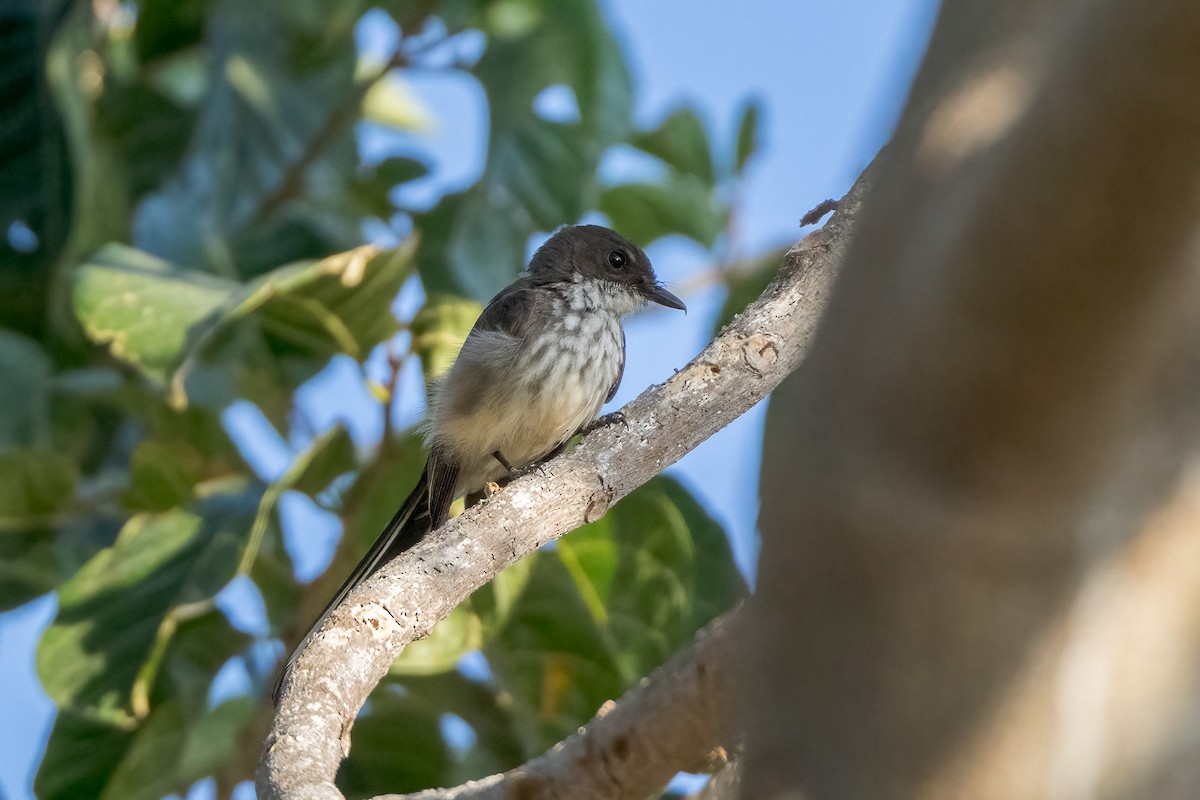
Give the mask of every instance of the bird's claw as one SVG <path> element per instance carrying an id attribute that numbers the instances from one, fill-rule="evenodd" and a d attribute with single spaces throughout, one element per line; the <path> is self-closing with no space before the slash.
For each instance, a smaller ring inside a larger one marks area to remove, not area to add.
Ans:
<path id="1" fill-rule="evenodd" d="M 484 496 L 489 499 L 500 491 L 501 487 L 496 481 L 487 481 L 484 486 Z"/>

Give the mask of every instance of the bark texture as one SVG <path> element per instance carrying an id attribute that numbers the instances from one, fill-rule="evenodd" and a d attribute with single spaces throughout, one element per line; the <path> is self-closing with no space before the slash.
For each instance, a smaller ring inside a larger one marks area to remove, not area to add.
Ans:
<path id="1" fill-rule="evenodd" d="M 746 670 L 748 737 L 744 798 L 973 798 L 1101 798 L 1167 796 L 1140 793 L 1186 741 L 1195 757 L 1198 622 L 1196 549 L 1200 518 L 1195 515 L 1196 369 L 1190 354 L 1198 295 L 1195 248 L 1200 197 L 1200 5 L 1184 0 L 984 3 L 947 1 L 896 137 L 886 152 L 806 368 L 777 392 L 771 406 L 762 481 L 764 541 Z"/>

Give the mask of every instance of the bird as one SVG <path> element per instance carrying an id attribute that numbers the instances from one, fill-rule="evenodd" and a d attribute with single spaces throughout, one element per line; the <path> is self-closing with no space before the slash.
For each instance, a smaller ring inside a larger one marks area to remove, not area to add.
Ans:
<path id="1" fill-rule="evenodd" d="M 561 226 L 535 252 L 522 274 L 493 298 L 479 316 L 450 369 L 432 385 L 425 424 L 426 465 L 414 489 L 292 653 L 280 673 L 272 695 L 278 700 L 281 685 L 298 657 L 332 611 L 365 579 L 447 521 L 451 504 L 459 496 L 477 499 L 485 489 L 560 453 L 572 437 L 596 422 L 601 407 L 615 396 L 625 370 L 625 341 L 622 318 L 650 303 L 686 311 L 685 304 L 658 281 L 649 258 L 637 245 L 605 226 L 584 224 Z"/>

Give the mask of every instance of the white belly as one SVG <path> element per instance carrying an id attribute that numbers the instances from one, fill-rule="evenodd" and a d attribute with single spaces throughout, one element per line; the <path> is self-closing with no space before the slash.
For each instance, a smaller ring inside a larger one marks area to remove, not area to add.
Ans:
<path id="1" fill-rule="evenodd" d="M 508 473 L 493 454 L 498 452 L 516 469 L 543 458 L 597 416 L 622 367 L 624 344 L 619 318 L 614 315 L 594 314 L 580 320 L 567 314 L 555 326 L 529 342 L 516 342 L 506 368 L 488 371 L 490 384 L 479 393 L 480 401 L 469 405 L 440 401 L 435 404 L 436 441 L 430 441 L 461 464 L 459 489 L 466 492 L 478 491 L 485 482 L 505 477 Z M 454 389 L 456 376 L 447 375 L 446 389 Z"/>

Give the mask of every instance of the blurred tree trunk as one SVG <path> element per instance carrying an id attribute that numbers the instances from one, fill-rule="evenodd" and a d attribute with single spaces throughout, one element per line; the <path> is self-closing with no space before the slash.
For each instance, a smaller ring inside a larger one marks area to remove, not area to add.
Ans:
<path id="1" fill-rule="evenodd" d="M 853 243 L 808 363 L 773 396 L 763 465 L 762 554 L 746 680 L 749 744 L 742 796 L 749 798 L 1179 798 L 1200 796 L 1200 703 L 1200 504 L 1195 245 L 1200 202 L 1200 6 L 1191 0 L 975 3 L 947 1 L 894 141 L 880 159 Z"/>

